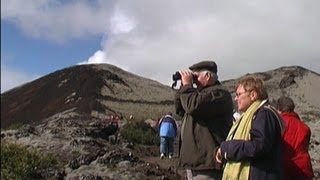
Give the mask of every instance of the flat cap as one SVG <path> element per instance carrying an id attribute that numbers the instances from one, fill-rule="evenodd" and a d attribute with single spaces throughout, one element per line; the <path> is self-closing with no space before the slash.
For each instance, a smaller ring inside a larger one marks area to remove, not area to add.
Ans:
<path id="1" fill-rule="evenodd" d="M 217 73 L 217 66 L 215 62 L 213 61 L 201 61 L 201 62 L 194 64 L 188 68 L 191 69 L 189 70 L 196 71 L 207 70 L 213 72 L 213 73 Z"/>

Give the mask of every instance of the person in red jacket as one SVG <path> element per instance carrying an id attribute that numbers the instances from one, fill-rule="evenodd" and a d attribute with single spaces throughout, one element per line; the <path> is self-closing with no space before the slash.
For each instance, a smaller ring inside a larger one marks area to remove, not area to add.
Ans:
<path id="1" fill-rule="evenodd" d="M 283 136 L 283 155 L 284 175 L 285 179 L 292 180 L 298 179 L 301 180 L 312 179 L 314 176 L 310 156 L 308 150 L 310 140 L 311 132 L 309 127 L 301 120 L 296 112 L 294 112 L 295 105 L 292 99 L 285 96 L 281 96 L 277 101 L 277 108 L 281 115 L 284 121 L 285 125 L 285 130 Z"/>

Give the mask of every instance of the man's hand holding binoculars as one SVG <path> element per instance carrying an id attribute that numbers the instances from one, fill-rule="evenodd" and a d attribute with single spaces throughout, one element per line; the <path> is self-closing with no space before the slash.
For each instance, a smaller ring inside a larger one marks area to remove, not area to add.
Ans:
<path id="1" fill-rule="evenodd" d="M 189 70 L 180 70 L 182 71 L 178 71 L 173 74 L 172 79 L 174 81 L 172 85 L 173 90 L 174 88 L 177 84 L 177 81 L 180 80 L 181 80 L 181 85 L 188 85 L 194 83 L 197 79 L 197 74 L 194 74 L 196 73 Z"/>
<path id="2" fill-rule="evenodd" d="M 194 76 L 195 76 L 192 71 L 188 70 L 181 70 L 183 71 L 179 71 L 179 72 L 181 76 L 181 84 L 184 85 L 191 85 L 193 82 Z"/>

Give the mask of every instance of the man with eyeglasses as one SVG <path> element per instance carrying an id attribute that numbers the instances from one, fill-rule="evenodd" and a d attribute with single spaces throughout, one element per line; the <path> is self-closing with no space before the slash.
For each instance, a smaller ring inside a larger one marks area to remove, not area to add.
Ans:
<path id="1" fill-rule="evenodd" d="M 223 173 L 223 179 L 239 179 L 244 180 L 248 179 L 253 180 L 277 180 L 282 179 L 283 173 L 282 165 L 281 136 L 284 128 L 283 126 L 283 122 L 276 110 L 276 109 L 268 105 L 267 99 L 268 97 L 262 79 L 251 77 L 249 76 L 242 79 L 237 83 L 235 100 L 237 104 L 238 111 L 242 113 L 239 121 L 234 124 L 231 129 L 226 140 L 221 143 L 221 147 L 218 149 L 215 157 L 217 162 L 222 163 L 226 161 Z"/>
<path id="2" fill-rule="evenodd" d="M 203 61 L 189 67 L 190 70 L 178 71 L 181 75 L 181 86 L 177 93 L 175 101 L 176 109 L 176 113 L 184 116 L 183 117 L 180 135 L 179 166 L 186 169 L 187 178 L 196 180 L 199 179 L 221 179 L 222 173 L 221 167 L 215 162 L 214 155 L 214 149 L 219 146 L 221 142 L 225 139 L 229 130 L 232 125 L 232 118 L 233 106 L 231 94 L 222 86 L 218 80 L 216 63 L 212 61 Z M 194 83 L 196 87 L 193 86 Z"/>

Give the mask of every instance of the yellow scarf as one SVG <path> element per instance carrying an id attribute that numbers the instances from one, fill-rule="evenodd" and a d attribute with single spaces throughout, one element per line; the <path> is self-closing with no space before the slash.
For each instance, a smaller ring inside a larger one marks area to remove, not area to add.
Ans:
<path id="1" fill-rule="evenodd" d="M 230 140 L 236 139 L 241 140 L 250 140 L 250 132 L 255 112 L 265 103 L 268 101 L 266 100 L 263 101 L 257 100 L 256 101 L 252 103 L 248 109 L 241 115 L 240 120 L 235 123 L 231 128 L 227 137 L 227 141 Z M 224 169 L 223 176 L 222 180 L 234 180 L 238 179 L 241 180 L 245 180 L 249 179 L 250 163 L 250 161 L 234 161 L 228 160 Z"/>

